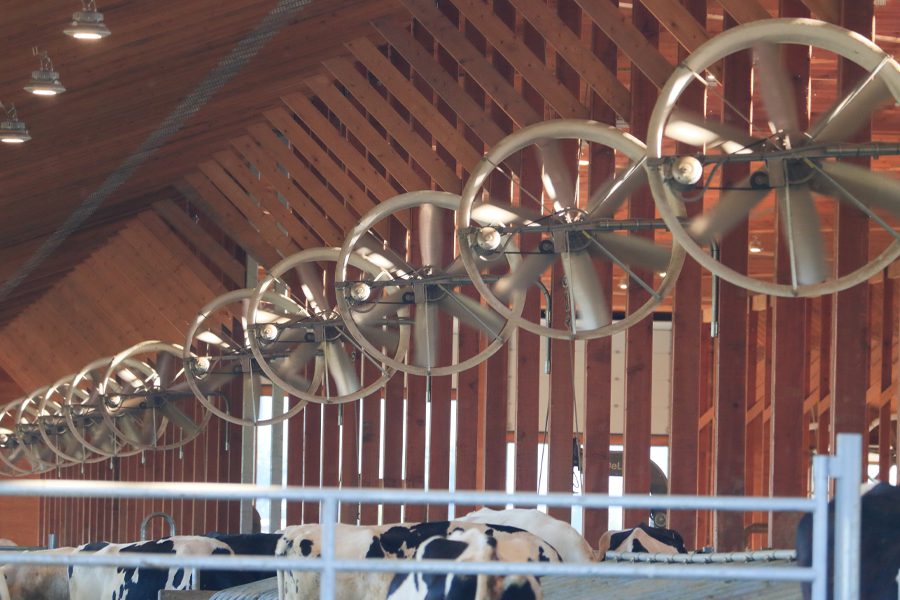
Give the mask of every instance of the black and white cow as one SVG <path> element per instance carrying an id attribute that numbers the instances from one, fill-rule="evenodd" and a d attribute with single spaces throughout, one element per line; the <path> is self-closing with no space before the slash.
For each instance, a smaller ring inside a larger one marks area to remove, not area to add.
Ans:
<path id="1" fill-rule="evenodd" d="M 523 530 L 513 527 L 480 523 L 440 521 L 415 524 L 404 524 L 373 526 L 358 526 L 338 524 L 335 531 L 335 557 L 342 559 L 393 559 L 412 558 L 420 545 L 434 536 L 446 537 L 455 531 L 473 529 L 497 540 L 497 559 L 515 562 L 544 561 L 561 562 L 559 554 L 550 544 Z M 392 578 L 391 574 L 368 572 L 364 573 L 338 573 L 337 578 L 337 600 L 353 600 L 364 597 L 381 598 L 385 597 Z M 317 523 L 287 528 L 276 552 L 277 556 L 317 558 L 321 555 L 321 527 Z M 278 571 L 278 582 L 281 598 L 285 600 L 316 600 L 319 596 L 319 574 L 314 571 Z"/>
<path id="2" fill-rule="evenodd" d="M 677 531 L 640 524 L 634 528 L 626 530 L 610 530 L 603 534 L 599 540 L 597 555 L 599 560 L 604 560 L 607 551 L 624 552 L 635 552 L 669 554 L 687 553 L 682 537 Z"/>
<path id="3" fill-rule="evenodd" d="M 160 590 L 187 590 L 198 589 L 195 569 L 185 568 L 160 569 L 107 566 L 103 567 L 85 566 L 71 566 L 68 571 L 69 579 L 69 592 L 71 600 L 157 600 Z M 232 555 L 232 550 L 226 543 L 204 536 L 174 536 L 169 538 L 124 544 L 114 544 L 103 542 L 88 544 L 79 548 L 84 551 L 94 551 L 98 555 L 134 553 L 171 554 L 182 556 Z"/>
<path id="4" fill-rule="evenodd" d="M 258 533 L 250 534 L 225 534 L 217 532 L 206 533 L 206 536 L 227 544 L 235 555 L 266 556 L 273 557 L 282 535 Z M 226 570 L 210 570 L 204 569 L 199 571 L 199 590 L 221 590 L 262 580 L 276 577 L 276 571 L 248 571 Z"/>
<path id="5" fill-rule="evenodd" d="M 900 566 L 900 487 L 879 483 L 861 497 L 861 551 L 859 600 L 894 600 L 899 597 L 896 578 Z M 798 525 L 796 544 L 798 565 L 810 566 L 812 562 L 812 516 L 807 513 Z M 834 558 L 834 501 L 829 503 L 828 554 L 828 564 L 832 566 Z M 827 583 L 829 600 L 833 597 L 833 571 L 829 567 Z M 803 583 L 803 595 L 805 600 L 811 598 L 811 584 Z"/>
<path id="6" fill-rule="evenodd" d="M 536 578 L 532 576 L 512 576 L 427 574 L 414 572 L 396 575 L 392 578 L 387 595 L 387 600 L 540 600 L 542 596 L 540 586 Z M 421 544 L 416 551 L 414 560 L 452 560 L 458 562 L 488 562 L 498 560 L 496 539 L 478 530 L 470 529 L 463 531 L 456 531 L 445 537 L 432 537 Z"/>
<path id="7" fill-rule="evenodd" d="M 512 526 L 529 532 L 553 546 L 559 553 L 564 563 L 582 563 L 591 562 L 596 559 L 593 550 L 585 539 L 570 524 L 552 517 L 535 509 L 525 509 L 517 508 L 502 510 L 495 510 L 487 508 L 482 508 L 457 519 L 456 521 L 473 522 Z"/>

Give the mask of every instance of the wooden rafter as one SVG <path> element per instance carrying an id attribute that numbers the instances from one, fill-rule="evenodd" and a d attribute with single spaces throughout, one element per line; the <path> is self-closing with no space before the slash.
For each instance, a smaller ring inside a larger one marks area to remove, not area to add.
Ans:
<path id="1" fill-rule="evenodd" d="M 380 95 L 371 86 L 350 61 L 343 59 L 334 59 L 323 63 L 326 69 L 332 73 L 342 85 L 350 91 L 353 95 L 380 124 L 388 133 L 422 168 L 445 191 L 459 193 L 462 187 L 459 177 L 437 154 L 427 142 L 413 130 L 409 123 Z"/>
<path id="2" fill-rule="evenodd" d="M 840 0 L 801 0 L 806 7 L 810 10 L 815 17 L 828 22 L 836 24 L 840 23 Z"/>
<path id="3" fill-rule="evenodd" d="M 719 3 L 732 17 L 739 24 L 770 18 L 771 16 L 767 10 L 756 0 L 718 0 Z"/>

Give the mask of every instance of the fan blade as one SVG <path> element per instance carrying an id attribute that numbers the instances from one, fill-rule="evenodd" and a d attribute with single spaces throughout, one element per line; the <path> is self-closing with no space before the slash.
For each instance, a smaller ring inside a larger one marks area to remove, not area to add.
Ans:
<path id="1" fill-rule="evenodd" d="M 438 348 L 438 306 L 431 302 L 417 303 L 413 327 L 413 338 L 414 342 L 413 355 L 414 364 L 428 369 L 434 366 L 437 358 Z"/>
<path id="2" fill-rule="evenodd" d="M 502 301 L 506 302 L 517 292 L 524 291 L 539 280 L 541 274 L 557 259 L 557 254 L 549 252 L 529 254 L 520 262 L 516 268 L 500 278 L 494 285 L 492 290 L 495 296 Z"/>
<path id="3" fill-rule="evenodd" d="M 699 147 L 705 146 L 709 149 L 714 148 L 720 148 L 727 154 L 738 153 L 763 141 L 753 137 L 749 133 L 729 124 L 714 122 L 707 120 L 700 114 L 676 108 L 671 113 L 665 128 L 665 135 L 677 141 Z"/>
<path id="4" fill-rule="evenodd" d="M 148 435 L 146 423 L 142 422 L 130 415 L 126 415 L 117 419 L 116 426 L 121 432 L 127 441 L 139 445 L 146 445 L 152 443 L 155 439 L 155 427 L 152 435 Z M 149 410 L 144 420 L 154 422 Z"/>
<path id="5" fill-rule="evenodd" d="M 360 330 L 363 334 L 372 344 L 385 350 L 388 355 L 394 355 L 400 340 L 400 335 L 398 331 L 394 329 L 384 328 L 376 326 L 359 326 Z"/>
<path id="6" fill-rule="evenodd" d="M 63 453 L 79 461 L 84 460 L 86 454 L 86 450 L 80 443 L 71 431 L 66 428 L 66 431 L 56 436 L 57 448 Z"/>
<path id="7" fill-rule="evenodd" d="M 228 372 L 216 371 L 208 374 L 197 381 L 197 387 L 204 396 L 208 396 L 219 390 L 241 372 Z M 182 381 L 167 390 L 169 397 L 184 396 L 191 394 L 191 389 L 187 381 Z"/>
<path id="8" fill-rule="evenodd" d="M 570 175 L 570 167 L 563 158 L 561 143 L 556 139 L 540 140 L 537 144 L 543 163 L 543 173 L 542 177 L 545 191 L 553 202 L 555 211 L 558 211 L 576 207 L 574 181 Z"/>
<path id="9" fill-rule="evenodd" d="M 755 66 L 754 71 L 757 77 L 761 96 L 771 128 L 774 133 L 782 131 L 793 135 L 800 131 L 796 97 L 790 76 L 786 70 L 778 45 L 770 43 L 761 43 L 754 45 Z"/>
<path id="10" fill-rule="evenodd" d="M 581 330 L 592 330 L 611 324 L 611 312 L 606 300 L 606 296 L 597 276 L 592 258 L 587 252 L 563 252 L 562 257 L 562 262 L 568 285 L 568 289 L 574 304 L 577 328 Z"/>
<path id="11" fill-rule="evenodd" d="M 490 338 L 497 338 L 506 324 L 506 319 L 490 308 L 481 304 L 478 300 L 465 295 L 447 290 L 446 294 L 438 302 L 439 308 L 460 321 L 486 333 Z"/>
<path id="12" fill-rule="evenodd" d="M 104 453 L 109 454 L 113 452 L 116 447 L 114 433 L 104 419 L 99 421 L 86 425 L 85 433 L 89 433 L 89 436 L 85 436 L 92 446 L 96 447 Z"/>
<path id="13" fill-rule="evenodd" d="M 305 342 L 300 344 L 288 355 L 286 359 L 273 367 L 276 373 L 284 378 L 298 374 L 304 371 L 306 366 L 310 360 L 314 359 L 319 350 L 321 344 L 312 342 Z"/>
<path id="14" fill-rule="evenodd" d="M 422 266 L 442 267 L 443 263 L 443 217 L 441 209 L 435 205 L 426 203 L 420 206 L 418 227 L 419 251 L 422 261 Z"/>
<path id="15" fill-rule="evenodd" d="M 751 189 L 749 175 L 732 187 L 736 188 L 724 191 L 721 195 L 718 203 L 709 210 L 692 219 L 687 228 L 688 232 L 701 244 L 709 243 L 718 236 L 724 235 L 748 216 L 750 212 L 769 192 L 769 188 Z"/>
<path id="16" fill-rule="evenodd" d="M 97 406 L 98 400 L 105 386 L 104 383 L 105 369 L 99 368 L 88 372 L 91 384 L 90 394 L 86 403 L 88 406 Z"/>
<path id="17" fill-rule="evenodd" d="M 22 456 L 24 448 L 20 445 L 13 446 L 15 447 L 2 450 L 6 455 L 7 460 L 14 463 Z"/>
<path id="18" fill-rule="evenodd" d="M 168 419 L 168 421 L 176 426 L 183 431 L 186 435 L 185 437 L 192 437 L 199 433 L 201 429 L 199 425 L 178 407 L 169 401 L 165 401 L 162 405 L 158 407 L 159 412 Z"/>
<path id="19" fill-rule="evenodd" d="M 156 356 L 155 369 L 159 378 L 159 387 L 164 390 L 170 386 L 175 377 L 175 356 L 168 352 L 158 352 Z"/>
<path id="20" fill-rule="evenodd" d="M 394 292 L 379 300 L 365 306 L 363 310 L 356 310 L 352 311 L 352 317 L 357 324 L 361 326 L 377 325 L 387 317 L 391 315 L 394 315 L 406 305 L 403 301 L 404 294 L 410 291 L 407 289 Z"/>
<path id="21" fill-rule="evenodd" d="M 517 206 L 501 201 L 491 199 L 490 201 L 474 204 L 471 210 L 471 219 L 482 225 L 495 225 L 518 226 L 530 224 L 539 221 L 543 215 L 538 211 L 521 206 Z"/>
<path id="22" fill-rule="evenodd" d="M 619 177 L 611 177 L 596 189 L 590 198 L 587 209 L 589 218 L 611 218 L 626 200 L 636 191 L 647 183 L 647 174 L 644 164 L 647 160 L 643 159 L 633 164 Z"/>
<path id="23" fill-rule="evenodd" d="M 385 245 L 370 233 L 366 233 L 361 237 L 357 243 L 357 248 L 364 251 L 360 253 L 368 260 L 377 266 L 391 272 L 410 273 L 414 270 L 401 255 Z"/>
<path id="24" fill-rule="evenodd" d="M 355 364 L 340 342 L 324 342 L 324 349 L 325 359 L 328 370 L 328 374 L 334 382 L 338 396 L 347 396 L 359 390 L 361 386 Z"/>
<path id="25" fill-rule="evenodd" d="M 316 267 L 311 262 L 304 262 L 297 265 L 296 270 L 299 276 L 302 290 L 304 295 L 316 311 L 320 312 L 328 310 L 329 305 L 326 296 L 321 276 Z"/>
<path id="26" fill-rule="evenodd" d="M 626 265 L 645 268 L 658 272 L 666 271 L 671 257 L 671 248 L 655 244 L 651 239 L 633 235 L 624 235 L 613 233 L 594 233 L 593 237 L 600 246 Z M 609 258 L 602 251 L 592 245 L 588 251 L 595 256 Z"/>
<path id="27" fill-rule="evenodd" d="M 828 268 L 825 260 L 824 245 L 820 221 L 810 189 L 807 185 L 785 186 L 777 189 L 779 210 L 782 221 L 781 232 L 787 237 L 789 228 L 792 241 L 793 256 L 789 255 L 796 269 L 797 284 L 808 285 L 819 283 L 828 278 Z M 790 217 L 788 217 L 788 203 L 790 203 Z M 791 248 L 789 243 L 789 253 Z"/>
<path id="28" fill-rule="evenodd" d="M 814 191 L 839 198 L 844 201 L 849 201 L 847 193 L 851 194 L 854 199 L 871 209 L 876 209 L 885 211 L 896 217 L 900 218 L 900 183 L 888 174 L 879 174 L 873 173 L 867 168 L 843 162 L 823 162 L 819 166 L 828 177 L 819 172 L 813 179 L 811 185 Z"/>
<path id="29" fill-rule="evenodd" d="M 847 141 L 871 121 L 872 115 L 880 106 L 893 99 L 893 95 L 881 77 L 876 76 L 870 79 L 863 79 L 857 87 L 846 96 L 842 98 L 823 116 L 816 122 L 810 132 L 812 140 L 817 143 L 827 143 Z"/>

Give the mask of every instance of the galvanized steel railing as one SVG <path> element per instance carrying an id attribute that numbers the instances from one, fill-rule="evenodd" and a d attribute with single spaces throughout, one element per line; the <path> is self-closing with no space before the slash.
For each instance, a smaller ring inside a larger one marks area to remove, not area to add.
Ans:
<path id="1" fill-rule="evenodd" d="M 835 543 L 842 550 L 835 553 L 834 599 L 855 600 L 859 589 L 859 541 L 860 511 L 859 486 L 862 460 L 860 435 L 842 434 L 838 436 L 836 455 L 813 457 L 814 494 L 812 498 L 701 497 L 693 496 L 624 496 L 516 493 L 460 491 L 431 491 L 282 487 L 211 483 L 119 483 L 112 489 L 107 482 L 28 480 L 0 481 L 0 496 L 14 495 L 64 497 L 149 498 L 222 500 L 271 499 L 322 503 L 321 557 L 312 559 L 250 556 L 182 556 L 151 554 L 105 555 L 80 554 L 62 555 L 30 555 L 26 553 L 2 552 L 0 562 L 40 564 L 245 570 L 316 571 L 321 572 L 320 599 L 335 599 L 335 576 L 338 571 L 400 573 L 410 572 L 509 575 L 525 574 L 540 575 L 752 580 L 811 582 L 814 600 L 826 599 L 829 478 L 836 480 Z M 799 511 L 813 514 L 813 549 L 812 567 L 638 564 L 467 563 L 450 561 L 346 560 L 335 558 L 335 529 L 339 501 L 394 504 L 424 504 L 543 505 L 557 507 L 607 508 L 612 507 L 715 510 L 720 511 Z"/>

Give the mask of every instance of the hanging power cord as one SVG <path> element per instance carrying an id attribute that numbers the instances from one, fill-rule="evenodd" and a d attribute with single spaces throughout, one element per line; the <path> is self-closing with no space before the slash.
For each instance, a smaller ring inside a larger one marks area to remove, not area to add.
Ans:
<path id="1" fill-rule="evenodd" d="M 166 118 L 141 144 L 136 151 L 125 159 L 82 204 L 75 209 L 58 229 L 51 234 L 37 250 L 0 289 L 0 301 L 4 300 L 24 282 L 26 278 L 54 253 L 65 240 L 82 226 L 97 210 L 103 202 L 127 181 L 142 164 L 172 136 L 178 132 L 213 96 L 242 70 L 248 63 L 292 18 L 298 10 L 309 4 L 312 0 L 280 0 L 273 10 L 266 15 L 259 24 L 232 49 L 176 107 Z"/>

